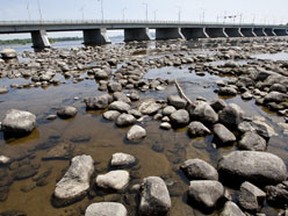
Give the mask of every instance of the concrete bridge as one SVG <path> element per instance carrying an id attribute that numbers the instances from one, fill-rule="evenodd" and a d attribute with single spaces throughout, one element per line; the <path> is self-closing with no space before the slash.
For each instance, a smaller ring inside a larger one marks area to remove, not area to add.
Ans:
<path id="1" fill-rule="evenodd" d="M 0 21 L 0 34 L 15 33 L 31 33 L 33 47 L 37 49 L 45 48 L 50 46 L 49 40 L 47 36 L 47 32 L 81 31 L 83 31 L 84 45 L 100 45 L 110 43 L 110 41 L 106 33 L 107 30 L 124 30 L 124 42 L 135 41 L 140 41 L 151 40 L 149 33 L 149 29 L 155 29 L 156 33 L 156 40 L 180 39 L 179 38 L 188 40 L 202 38 L 215 38 L 222 37 L 226 38 L 231 37 L 252 37 L 275 36 L 288 36 L 288 25 L 268 25 L 246 24 L 238 24 L 202 23 L 188 22 L 154 21 L 107 21 L 92 20 L 88 21 L 7 21 Z"/>

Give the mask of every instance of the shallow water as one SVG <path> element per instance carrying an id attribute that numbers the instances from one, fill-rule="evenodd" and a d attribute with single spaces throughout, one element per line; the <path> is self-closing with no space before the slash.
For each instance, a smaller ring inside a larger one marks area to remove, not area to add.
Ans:
<path id="1" fill-rule="evenodd" d="M 179 170 L 179 165 L 188 158 L 200 158 L 215 166 L 222 155 L 235 149 L 235 147 L 215 148 L 212 135 L 204 138 L 190 139 L 186 133 L 186 127 L 175 131 L 164 131 L 159 128 L 160 123 L 149 117 L 140 123 L 147 131 L 147 137 L 139 142 L 129 142 L 124 138 L 129 128 L 117 128 L 114 124 L 103 119 L 101 115 L 103 111 L 92 112 L 85 109 L 85 104 L 81 101 L 86 97 L 104 94 L 97 90 L 98 84 L 93 80 L 85 80 L 76 84 L 71 82 L 58 86 L 51 86 L 47 88 L 11 89 L 8 94 L 0 95 L 0 117 L 9 109 L 14 108 L 28 110 L 37 115 L 37 129 L 28 137 L 17 139 L 6 137 L 0 131 L 0 153 L 17 159 L 12 170 L 5 167 L 0 168 L 6 172 L 4 180 L 14 175 L 17 167 L 30 164 L 39 167 L 38 174 L 49 171 L 50 173 L 46 179 L 45 185 L 36 186 L 36 182 L 31 178 L 23 180 L 15 180 L 9 187 L 8 197 L 4 202 L 0 202 L 0 210 L 18 210 L 26 212 L 28 216 L 45 215 L 80 215 L 90 203 L 98 201 L 117 201 L 125 203 L 130 212 L 130 215 L 134 215 L 138 197 L 128 189 L 121 194 L 106 194 L 98 191 L 96 195 L 91 195 L 81 201 L 67 207 L 56 208 L 50 203 L 56 183 L 63 175 L 69 164 L 69 160 L 42 160 L 47 151 L 57 145 L 64 142 L 71 145 L 74 149 L 72 156 L 83 154 L 90 154 L 96 162 L 96 174 L 106 173 L 109 169 L 109 162 L 113 153 L 122 152 L 134 155 L 138 161 L 138 166 L 129 170 L 132 177 L 130 185 L 141 182 L 144 177 L 151 176 L 161 176 L 168 184 L 172 200 L 171 216 L 196 215 L 206 215 L 194 209 L 187 204 L 186 195 L 189 183 Z M 152 69 L 144 77 L 150 79 L 159 77 L 167 79 L 177 79 L 189 98 L 194 99 L 200 96 L 210 100 L 217 99 L 218 95 L 213 91 L 217 88 L 215 82 L 220 79 L 224 79 L 207 73 L 203 76 L 198 76 L 186 67 L 180 68 L 169 67 L 158 69 Z M 288 167 L 288 150 L 286 146 L 287 137 L 283 136 L 277 125 L 278 122 L 283 122 L 282 118 L 259 107 L 253 101 L 243 101 L 240 97 L 224 98 L 229 103 L 237 103 L 250 115 L 261 115 L 275 128 L 279 135 L 270 139 L 268 151 L 276 154 L 282 158 Z M 51 122 L 45 119 L 50 114 L 55 114 L 58 108 L 65 105 L 72 105 L 79 109 L 76 117 L 70 120 L 57 119 Z M 171 94 L 177 94 L 176 86 L 168 86 L 165 91 L 150 91 L 140 94 L 144 97 L 153 97 L 157 99 L 164 99 Z M 0 81 L 6 86 L 16 82 L 20 83 L 28 81 L 23 79 L 15 80 L 4 79 Z M 276 215 L 276 210 L 264 208 L 264 212 L 269 210 L 269 215 Z M 73 99 L 78 96 L 78 100 Z M 133 106 L 137 106 L 137 102 Z"/>

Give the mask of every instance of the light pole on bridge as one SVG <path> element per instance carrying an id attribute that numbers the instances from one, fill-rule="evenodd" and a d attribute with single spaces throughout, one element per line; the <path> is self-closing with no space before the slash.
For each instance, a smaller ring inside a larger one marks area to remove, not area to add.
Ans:
<path id="1" fill-rule="evenodd" d="M 42 12 L 40 2 L 41 1 L 37 0 L 37 4 L 40 18 L 41 23 L 43 21 Z"/>
<path id="2" fill-rule="evenodd" d="M 122 10 L 122 16 L 123 22 L 125 19 L 125 12 L 127 9 L 127 7 L 124 7 Z"/>
<path id="3" fill-rule="evenodd" d="M 181 21 L 181 14 L 182 10 L 180 6 L 177 6 L 178 10 L 178 23 L 182 22 Z"/>
<path id="4" fill-rule="evenodd" d="M 158 10 L 155 10 L 153 11 L 154 15 L 154 21 L 158 20 L 157 19 L 157 14 Z"/>
<path id="5" fill-rule="evenodd" d="M 101 19 L 103 23 L 104 20 L 104 11 L 103 0 L 98 0 L 97 1 L 99 2 L 100 1 L 101 5 Z"/>
<path id="6" fill-rule="evenodd" d="M 145 13 L 146 17 L 146 22 L 148 22 L 148 3 L 143 3 L 141 4 L 145 5 L 146 9 Z"/>

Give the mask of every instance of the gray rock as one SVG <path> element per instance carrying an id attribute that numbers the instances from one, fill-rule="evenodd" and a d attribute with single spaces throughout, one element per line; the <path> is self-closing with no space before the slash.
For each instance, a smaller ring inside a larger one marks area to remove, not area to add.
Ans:
<path id="1" fill-rule="evenodd" d="M 279 83 L 274 83 L 270 88 L 270 90 L 269 88 L 270 92 L 274 91 L 284 93 L 288 92 L 287 91 L 287 90 L 286 86 Z"/>
<path id="2" fill-rule="evenodd" d="M 136 109 L 132 109 L 128 111 L 128 114 L 130 114 L 134 116 L 135 118 L 139 118 L 143 116 L 141 112 Z"/>
<path id="3" fill-rule="evenodd" d="M 4 118 L 2 122 L 2 128 L 3 132 L 11 133 L 17 135 L 27 134 L 32 132 L 35 127 L 36 121 L 36 116 L 30 112 L 18 110 L 16 109 L 11 109 L 7 111 Z"/>
<path id="4" fill-rule="evenodd" d="M 108 107 L 109 110 L 116 110 L 120 112 L 128 112 L 130 109 L 130 105 L 124 102 L 120 101 L 115 101 L 111 103 Z"/>
<path id="5" fill-rule="evenodd" d="M 125 153 L 116 153 L 112 155 L 112 159 L 111 160 L 110 165 L 114 167 L 128 167 L 134 165 L 136 162 L 136 158 L 132 155 Z"/>
<path id="6" fill-rule="evenodd" d="M 232 103 L 227 106 L 221 111 L 219 113 L 219 122 L 229 128 L 237 128 L 237 126 L 243 121 L 244 111 L 236 104 Z"/>
<path id="7" fill-rule="evenodd" d="M 178 110 L 172 113 L 170 117 L 171 123 L 173 126 L 178 127 L 184 126 L 188 124 L 189 124 L 190 119 L 188 111 L 183 109 L 179 109 L 181 110 Z"/>
<path id="8" fill-rule="evenodd" d="M 283 207 L 287 206 L 288 200 L 288 181 L 285 181 L 275 186 L 269 186 L 265 187 L 265 190 L 267 194 L 267 200 L 269 204 L 278 207 Z"/>
<path id="9" fill-rule="evenodd" d="M 7 49 L 3 49 L 0 53 L 3 59 L 7 59 L 16 58 L 17 56 L 17 54 L 15 50 L 14 49 L 6 48 Z"/>
<path id="10" fill-rule="evenodd" d="M 241 96 L 242 99 L 246 100 L 250 100 L 254 97 L 253 96 L 249 91 L 245 91 L 247 92 L 244 92 Z"/>
<path id="11" fill-rule="evenodd" d="M 111 171 L 106 174 L 102 175 L 98 175 L 96 178 L 96 182 L 97 186 L 103 188 L 107 189 L 111 189 L 119 191 L 124 190 L 127 186 L 129 182 L 130 178 L 129 172 L 128 172 L 124 170 L 114 170 L 116 171 Z"/>
<path id="12" fill-rule="evenodd" d="M 166 215 L 170 209 L 171 207 L 171 201 L 170 197 L 169 192 L 165 183 L 160 177 L 153 176 L 149 176 L 151 177 L 148 177 L 143 180 L 143 184 L 141 186 L 141 199 L 139 209 L 141 214 L 144 215 Z"/>
<path id="13" fill-rule="evenodd" d="M 248 182 L 245 182 L 241 184 L 240 188 L 239 201 L 239 205 L 244 209 L 248 211 L 255 212 L 261 207 L 264 201 L 266 196 L 265 192 L 260 189 L 254 185 Z"/>
<path id="14" fill-rule="evenodd" d="M 160 128 L 167 130 L 170 130 L 172 127 L 170 123 L 166 122 L 162 122 L 160 125 Z"/>
<path id="15" fill-rule="evenodd" d="M 95 78 L 95 79 L 99 80 L 104 79 L 108 79 L 109 78 L 109 74 L 104 70 L 99 70 L 97 71 L 96 71 L 94 76 Z"/>
<path id="16" fill-rule="evenodd" d="M 65 143 L 59 143 L 54 147 L 48 150 L 42 158 L 44 160 L 49 160 L 66 159 L 70 159 L 72 155 L 73 151 L 73 146 L 71 144 Z"/>
<path id="17" fill-rule="evenodd" d="M 246 216 L 246 214 L 244 214 L 240 208 L 233 202 L 231 201 L 229 201 L 225 203 L 224 207 L 219 216 Z"/>
<path id="18" fill-rule="evenodd" d="M 188 133 L 191 137 L 204 136 L 211 133 L 211 131 L 204 125 L 200 122 L 196 121 L 191 122 L 188 126 Z"/>
<path id="19" fill-rule="evenodd" d="M 4 155 L 0 155 L 0 165 L 6 165 L 10 163 L 11 162 L 11 158 L 8 157 Z"/>
<path id="20" fill-rule="evenodd" d="M 4 94 L 9 92 L 9 91 L 7 87 L 1 87 L 0 85 L 0 94 Z"/>
<path id="21" fill-rule="evenodd" d="M 264 98 L 264 103 L 266 104 L 272 102 L 280 103 L 286 100 L 287 98 L 288 100 L 288 95 L 286 94 L 275 91 L 271 91 L 273 92 L 269 92 Z"/>
<path id="22" fill-rule="evenodd" d="M 136 122 L 136 118 L 132 115 L 124 113 L 119 116 L 118 117 L 116 120 L 116 125 L 119 127 L 124 127 L 132 125 Z"/>
<path id="23" fill-rule="evenodd" d="M 126 136 L 128 140 L 132 141 L 133 140 L 138 140 L 143 138 L 146 137 L 147 134 L 145 129 L 142 127 L 138 125 L 134 125 L 134 127 L 133 125 L 127 133 L 127 136 Z"/>
<path id="24" fill-rule="evenodd" d="M 138 108 L 138 109 L 142 114 L 147 115 L 151 115 L 157 112 L 161 107 L 162 106 L 155 101 L 156 100 L 151 99 L 143 102 L 142 102 Z"/>
<path id="25" fill-rule="evenodd" d="M 169 116 L 174 112 L 176 111 L 176 108 L 173 106 L 167 106 L 162 110 L 162 114 L 165 116 Z"/>
<path id="26" fill-rule="evenodd" d="M 213 101 L 211 102 L 210 105 L 217 113 L 225 108 L 227 105 L 225 101 L 221 99 L 217 99 L 219 100 Z"/>
<path id="27" fill-rule="evenodd" d="M 265 151 L 267 147 L 267 143 L 266 143 L 265 139 L 264 139 L 255 132 L 249 131 L 244 134 L 239 142 L 239 146 L 238 144 L 239 149 L 245 150 L 260 151 Z"/>
<path id="28" fill-rule="evenodd" d="M 57 112 L 57 114 L 60 118 L 65 119 L 67 119 L 72 118 L 76 116 L 78 111 L 77 110 L 75 107 L 71 106 L 67 106 L 60 108 Z"/>
<path id="29" fill-rule="evenodd" d="M 179 96 L 177 95 L 171 95 L 169 96 L 168 96 L 167 100 L 169 105 L 171 105 L 175 107 L 177 109 L 184 109 L 186 107 L 187 103 L 187 101 Z"/>
<path id="30" fill-rule="evenodd" d="M 233 142 L 236 141 L 236 138 L 234 134 L 223 125 L 218 123 L 219 124 L 215 124 L 213 127 L 214 132 L 216 137 L 218 138 L 221 143 L 219 144 L 228 144 Z"/>
<path id="31" fill-rule="evenodd" d="M 236 96 L 238 92 L 236 91 L 238 90 L 233 87 L 229 86 L 224 86 L 226 87 L 220 87 L 218 91 L 219 96 L 220 95 L 227 96 Z"/>
<path id="32" fill-rule="evenodd" d="M 193 203 L 198 204 L 201 208 L 205 208 L 211 209 L 215 208 L 220 199 L 224 197 L 224 188 L 222 184 L 220 182 L 212 180 L 198 180 L 196 181 L 191 181 L 190 183 L 189 190 L 188 194 Z"/>
<path id="33" fill-rule="evenodd" d="M 190 160 L 186 160 L 180 167 L 183 171 L 188 179 L 191 180 L 218 180 L 218 173 L 216 169 L 212 166 L 206 162 L 200 159 L 188 159 Z"/>
<path id="34" fill-rule="evenodd" d="M 121 113 L 115 110 L 108 110 L 110 111 L 105 111 L 107 112 L 103 113 L 103 118 L 105 118 L 107 120 L 111 121 L 115 121 Z"/>
<path id="35" fill-rule="evenodd" d="M 86 108 L 89 109 L 96 110 L 100 109 L 104 109 L 108 107 L 109 103 L 111 102 L 113 98 L 109 95 L 107 94 L 105 95 L 98 96 L 96 97 L 92 97 L 85 99 Z"/>
<path id="36" fill-rule="evenodd" d="M 56 187 L 54 191 L 54 195 L 60 202 L 61 200 L 60 205 L 64 205 L 69 204 L 85 196 L 89 188 L 90 178 L 94 171 L 94 162 L 91 156 L 85 155 L 79 155 L 81 156 L 77 156 L 72 159 L 71 164 L 69 168 L 62 179 L 56 184 Z"/>
<path id="37" fill-rule="evenodd" d="M 108 91 L 113 93 L 114 92 L 121 92 L 122 90 L 122 85 L 120 83 L 116 82 L 109 82 L 107 88 L 108 86 Z"/>
<path id="38" fill-rule="evenodd" d="M 252 121 L 245 121 L 241 122 L 238 126 L 238 130 L 243 133 L 251 131 L 255 131 L 261 136 L 265 138 L 269 138 L 275 135 L 276 135 L 276 133 L 273 128 L 263 121 L 259 120 L 254 120 Z"/>
<path id="39" fill-rule="evenodd" d="M 125 206 L 119 203 L 113 202 L 101 202 L 99 203 L 95 203 L 88 206 L 85 212 L 85 216 L 127 216 L 128 214 L 126 209 Z"/>
<path id="40" fill-rule="evenodd" d="M 126 96 L 127 95 L 122 92 L 114 92 L 113 95 L 114 100 L 119 101 L 126 102 L 124 103 L 131 104 L 131 102 L 130 98 Z"/>
<path id="41" fill-rule="evenodd" d="M 248 181 L 256 185 L 264 185 L 275 184 L 279 183 L 283 181 L 287 178 L 287 171 L 286 166 L 282 159 L 277 156 L 270 153 L 253 151 L 235 151 L 226 155 L 221 158 L 218 164 L 218 172 L 221 178 L 226 181 L 233 179 L 234 184 L 243 182 Z"/>
<path id="42" fill-rule="evenodd" d="M 196 106 L 194 109 L 192 108 L 189 109 L 189 114 L 190 112 L 191 119 L 202 122 L 202 123 L 213 124 L 217 122 L 218 120 L 218 115 L 208 103 L 203 101 L 198 101 Z"/>

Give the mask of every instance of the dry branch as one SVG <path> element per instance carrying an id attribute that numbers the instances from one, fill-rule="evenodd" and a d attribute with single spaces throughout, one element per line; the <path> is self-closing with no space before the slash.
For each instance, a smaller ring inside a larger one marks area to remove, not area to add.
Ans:
<path id="1" fill-rule="evenodd" d="M 174 82 L 178 91 L 178 92 L 180 96 L 181 97 L 186 100 L 189 104 L 190 105 L 193 107 L 194 107 L 197 105 L 187 97 L 180 86 L 177 80 L 175 78 Z"/>

